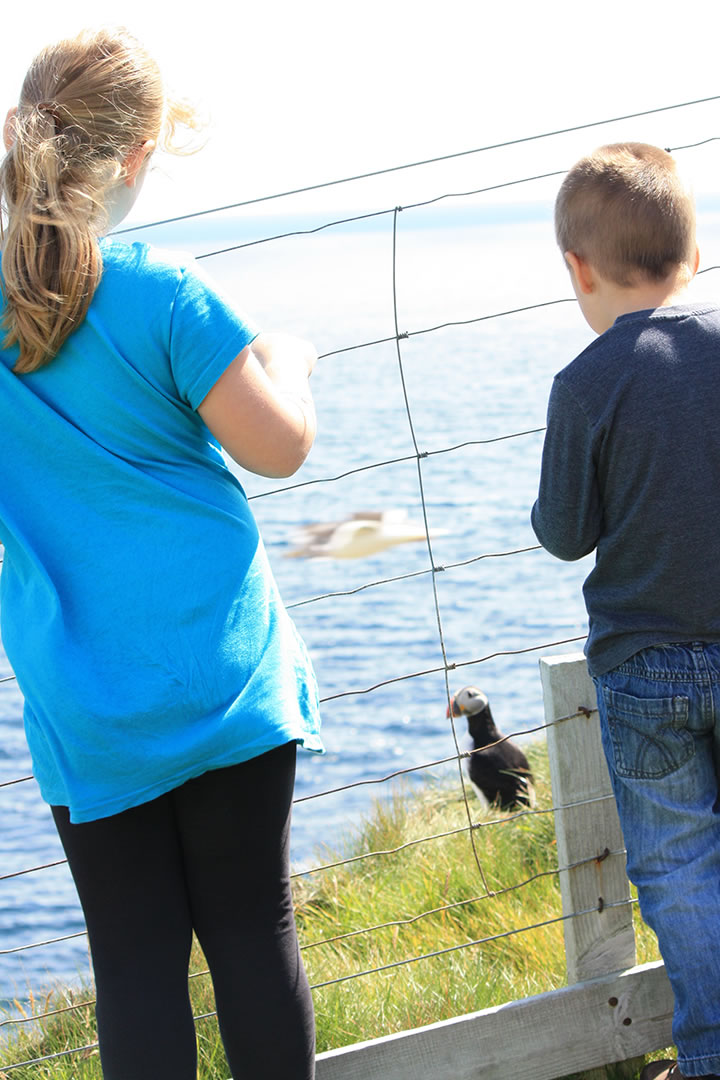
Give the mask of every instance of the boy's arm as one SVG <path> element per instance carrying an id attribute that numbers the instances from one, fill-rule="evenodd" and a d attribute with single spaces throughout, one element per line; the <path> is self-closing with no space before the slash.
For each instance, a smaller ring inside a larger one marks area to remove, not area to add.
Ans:
<path id="1" fill-rule="evenodd" d="M 602 525 L 602 511 L 593 456 L 592 433 L 585 415 L 570 392 L 556 379 L 553 384 L 548 407 L 547 428 L 543 451 L 539 494 L 531 514 L 532 526 L 540 543 L 552 554 L 563 560 L 577 560 L 594 549 L 600 536 Z"/>

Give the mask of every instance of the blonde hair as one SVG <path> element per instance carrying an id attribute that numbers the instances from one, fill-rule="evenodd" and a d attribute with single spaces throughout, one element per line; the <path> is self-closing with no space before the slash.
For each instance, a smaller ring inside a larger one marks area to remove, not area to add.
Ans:
<path id="1" fill-rule="evenodd" d="M 184 103 L 169 101 L 157 65 L 135 38 L 122 28 L 86 31 L 43 50 L 32 63 L 24 80 L 16 113 L 9 121 L 12 144 L 0 166 L 0 194 L 7 221 L 1 222 L 5 347 L 18 343 L 20 351 L 15 373 L 32 372 L 52 360 L 68 335 L 82 322 L 101 277 L 102 261 L 97 239 L 107 224 L 103 200 L 110 188 L 123 178 L 123 163 L 132 150 L 153 139 L 171 151 L 177 126 L 198 127 L 195 111 Z"/>
<path id="2" fill-rule="evenodd" d="M 629 142 L 603 146 L 574 165 L 561 186 L 555 205 L 555 225 L 557 241 L 562 252 L 573 252 L 590 262 L 603 277 L 621 286 L 631 286 L 642 280 L 663 281 L 673 269 L 692 261 L 695 249 L 695 213 L 693 200 L 678 174 L 674 159 L 666 151 L 644 143 Z"/>

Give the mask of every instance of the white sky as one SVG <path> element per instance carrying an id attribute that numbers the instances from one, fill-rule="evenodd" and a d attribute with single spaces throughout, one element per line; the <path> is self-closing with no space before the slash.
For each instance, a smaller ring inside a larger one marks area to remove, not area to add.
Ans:
<path id="1" fill-rule="evenodd" d="M 212 116 L 206 147 L 192 159 L 165 159 L 161 172 L 150 177 L 132 220 L 150 220 L 544 132 L 720 93 L 715 3 L 615 0 L 592 6 L 578 0 L 494 2 L 476 0 L 365 0 L 361 4 L 338 0 L 267 0 L 239 5 L 225 0 L 176 0 L 171 9 L 152 0 L 37 0 L 28 6 L 15 1 L 3 18 L 4 46 L 0 75 L 0 105 L 13 105 L 29 59 L 46 42 L 102 22 L 122 22 L 149 46 L 176 91 L 197 101 Z M 503 152 L 475 155 L 454 165 L 401 172 L 380 182 L 330 189 L 295 206 L 377 208 L 569 166 L 579 155 L 604 141 L 626 136 L 669 146 L 720 135 L 720 101 L 613 128 L 604 127 Z M 698 195 L 720 191 L 720 144 L 687 153 L 688 169 Z M 504 196 L 522 200 L 549 197 L 560 181 L 552 180 L 546 190 L 523 186 Z M 274 213 L 292 208 L 287 203 L 270 205 Z"/>

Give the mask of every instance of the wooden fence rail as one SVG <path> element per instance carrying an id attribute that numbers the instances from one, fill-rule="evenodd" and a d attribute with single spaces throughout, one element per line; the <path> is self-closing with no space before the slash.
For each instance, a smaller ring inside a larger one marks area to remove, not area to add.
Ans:
<path id="1" fill-rule="evenodd" d="M 317 1080 L 547 1080 L 583 1071 L 588 1074 L 608 1064 L 628 1060 L 671 1044 L 672 995 L 662 962 L 635 967 L 635 945 L 629 893 L 620 828 L 601 745 L 594 690 L 582 654 L 541 659 L 540 666 L 547 723 L 573 717 L 548 728 L 548 746 L 555 813 L 559 866 L 581 865 L 560 875 L 563 914 L 587 910 L 587 914 L 564 921 L 568 985 L 562 989 L 442 1022 L 321 1054 L 317 1063 Z"/>

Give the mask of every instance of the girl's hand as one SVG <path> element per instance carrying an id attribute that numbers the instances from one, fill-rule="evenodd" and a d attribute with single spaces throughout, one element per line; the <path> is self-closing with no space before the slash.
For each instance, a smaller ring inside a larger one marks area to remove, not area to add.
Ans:
<path id="1" fill-rule="evenodd" d="M 251 350 L 271 378 L 276 374 L 279 379 L 291 378 L 293 373 L 303 369 L 306 378 L 310 376 L 317 360 L 316 348 L 308 341 L 280 332 L 273 332 L 257 336 L 251 346 Z"/>

